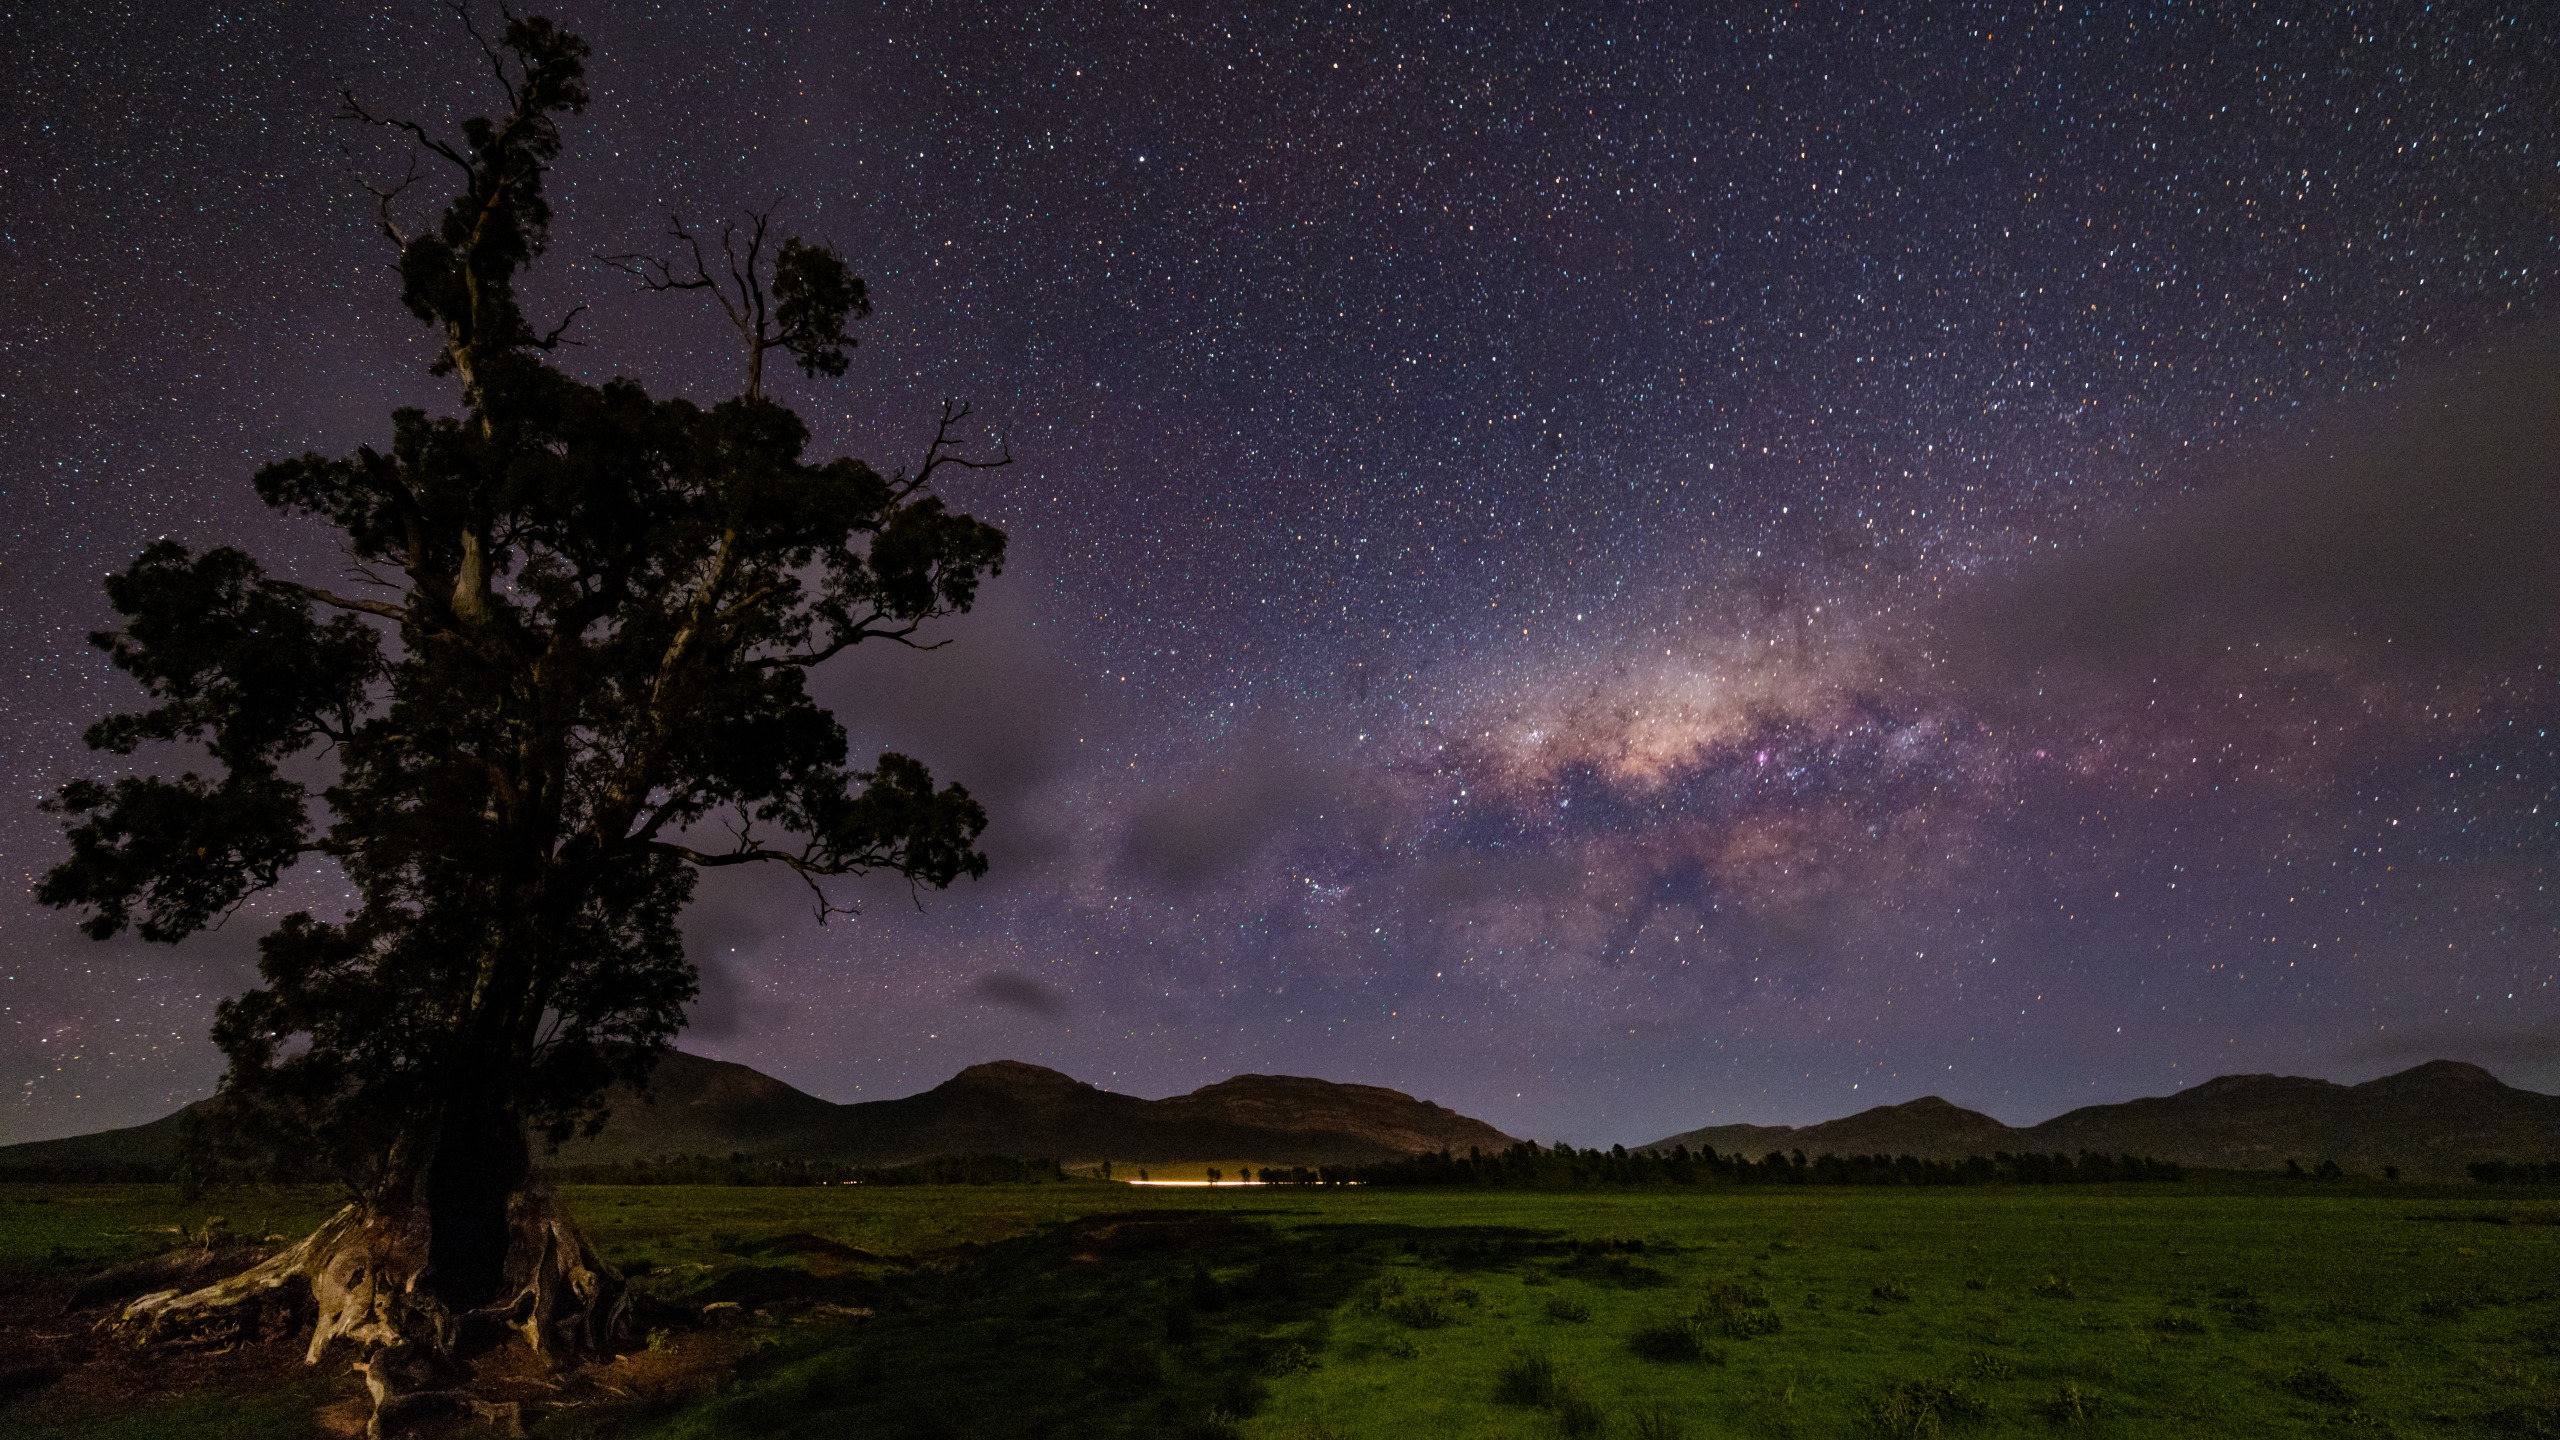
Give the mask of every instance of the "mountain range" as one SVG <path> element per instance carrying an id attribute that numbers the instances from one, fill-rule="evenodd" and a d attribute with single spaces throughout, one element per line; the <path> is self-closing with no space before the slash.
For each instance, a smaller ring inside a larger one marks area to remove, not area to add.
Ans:
<path id="1" fill-rule="evenodd" d="M 2290 1160 L 2309 1168 L 2329 1159 L 2350 1170 L 2377 1171 L 2392 1165 L 2412 1175 L 2459 1175 L 2471 1161 L 2560 1161 L 2560 1097 L 2509 1087 L 2480 1066 L 2439 1060 L 2354 1086 L 2313 1078 L 2258 1074 L 2226 1075 L 2174 1094 L 2078 1108 L 2034 1126 L 2016 1127 L 1932 1095 L 1804 1127 L 1723 1125 L 1683 1132 L 1641 1148 L 1661 1150 L 1680 1145 L 1758 1157 L 1775 1150 L 1842 1154 L 1903 1154 L 1946 1160 L 2008 1152 L 2137 1154 L 2207 1169 L 2280 1169 Z"/>
<path id="2" fill-rule="evenodd" d="M 1047 1068 L 1011 1060 L 974 1065 L 926 1092 L 893 1100 L 840 1104 L 820 1099 L 745 1066 L 674 1051 L 660 1059 L 646 1097 L 625 1091 L 611 1097 L 612 1118 L 596 1137 L 571 1141 L 548 1163 L 590 1165 L 702 1155 L 888 1166 L 939 1156 L 976 1154 L 1142 1164 L 1249 1160 L 1257 1164 L 1322 1165 L 1370 1163 L 1426 1151 L 1506 1148 L 1515 1141 L 1488 1124 L 1391 1089 L 1290 1076 L 1241 1075 L 1177 1096 L 1153 1101 L 1107 1091 Z M 0 1174 L 146 1175 L 174 1167 L 185 1110 L 142 1126 L 0 1148 Z"/>
<path id="3" fill-rule="evenodd" d="M 1048 1068 L 1007 1060 L 972 1066 L 932 1089 L 899 1099 L 838 1105 L 743 1066 L 673 1051 L 661 1060 L 647 1097 L 619 1093 L 604 1131 L 564 1147 L 555 1164 L 609 1164 L 692 1155 L 890 1165 L 939 1156 L 980 1154 L 1161 1165 L 1219 1160 L 1288 1165 L 1360 1164 L 1429 1151 L 1499 1150 L 1515 1142 L 1493 1126 L 1394 1090 L 1301 1077 L 1243 1075 L 1157 1101 L 1106 1091 Z M 1930 1096 L 1808 1126 L 1720 1125 L 1684 1132 L 1640 1149 L 1686 1146 L 1757 1157 L 1772 1151 L 1904 1155 L 1951 1160 L 2003 1151 L 2136 1154 L 2199 1168 L 2271 1170 L 2332 1160 L 2349 1169 L 2454 1177 L 2475 1160 L 2560 1162 L 2560 1097 L 2509 1087 L 2478 1066 L 2440 1060 L 2358 1085 L 2278 1075 L 2228 1075 L 2171 1095 L 2086 1107 L 2022 1128 Z M 0 1148 L 0 1176 L 142 1177 L 166 1174 L 174 1164 L 184 1111 L 142 1126 Z"/>

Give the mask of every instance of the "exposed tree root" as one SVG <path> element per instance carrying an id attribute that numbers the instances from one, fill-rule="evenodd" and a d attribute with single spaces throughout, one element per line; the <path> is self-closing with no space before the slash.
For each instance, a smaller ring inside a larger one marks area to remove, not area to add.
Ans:
<path id="1" fill-rule="evenodd" d="M 508 1251 L 499 1298 L 487 1305 L 456 1313 L 434 1294 L 428 1267 L 429 1229 L 423 1208 L 388 1210 L 349 1205 L 300 1240 L 246 1270 L 192 1291 L 164 1290 L 136 1297 L 109 1323 L 142 1346 L 191 1346 L 227 1343 L 245 1335 L 273 1335 L 306 1313 L 314 1318 L 304 1362 L 317 1364 L 338 1340 L 355 1344 L 375 1407 L 369 1433 L 380 1437 L 432 1416 L 465 1415 L 517 1430 L 523 1421 L 519 1406 L 484 1401 L 468 1391 L 467 1353 L 513 1331 L 550 1368 L 608 1355 L 627 1329 L 629 1300 L 624 1283 L 547 1194 L 528 1191 L 510 1202 Z"/>

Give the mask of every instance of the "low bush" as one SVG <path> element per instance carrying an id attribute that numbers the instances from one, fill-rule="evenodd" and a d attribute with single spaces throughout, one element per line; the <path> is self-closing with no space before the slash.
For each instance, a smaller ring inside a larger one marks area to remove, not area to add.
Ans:
<path id="1" fill-rule="evenodd" d="M 1315 1369 L 1319 1363 L 1313 1352 L 1302 1343 L 1292 1341 L 1281 1343 L 1266 1355 L 1260 1367 L 1262 1374 L 1273 1377 L 1282 1377 Z"/>
<path id="2" fill-rule="evenodd" d="M 1629 1336 L 1629 1348 L 1640 1357 L 1662 1363 L 1706 1362 L 1712 1364 L 1724 1364 L 1725 1356 L 1710 1343 L 1708 1327 L 1694 1314 L 1661 1318 L 1644 1326 Z"/>
<path id="3" fill-rule="evenodd" d="M 1505 1357 L 1497 1371 L 1493 1397 L 1500 1404 L 1553 1412 L 1559 1431 L 1567 1437 L 1594 1437 L 1606 1430 L 1606 1414 L 1543 1352 L 1513 1352 Z"/>
<path id="4" fill-rule="evenodd" d="M 2357 1398 L 2335 1375 L 2318 1366 L 2297 1368 L 2281 1382 L 2281 1388 L 2298 1398 L 2316 1403 L 2337 1406 L 2350 1406 Z"/>
<path id="5" fill-rule="evenodd" d="M 2007 1357 L 1986 1351 L 1975 1351 L 1966 1358 L 1966 1370 L 1976 1378 L 1985 1381 L 2000 1381 L 2014 1378 L 2017 1373 L 2016 1363 Z"/>
<path id="6" fill-rule="evenodd" d="M 1566 1437 L 1594 1437 L 1602 1434 L 1606 1428 L 1606 1415 L 1597 1403 L 1568 1388 L 1559 1394 L 1552 1407 L 1559 1432 Z"/>
<path id="7" fill-rule="evenodd" d="M 1726 1282 L 1712 1287 L 1690 1314 L 1714 1334 L 1737 1339 L 1744 1339 L 1777 1333 L 1783 1329 L 1783 1321 L 1775 1311 L 1766 1292 L 1755 1286 Z"/>
<path id="8" fill-rule="evenodd" d="M 1386 1299 L 1379 1310 L 1388 1318 L 1411 1329 L 1431 1329 L 1448 1325 L 1454 1316 L 1450 1307 L 1441 1297 L 1425 1294 L 1405 1294 Z"/>
<path id="9" fill-rule="evenodd" d="M 1928 1440 L 1943 1435 L 1950 1426 L 1978 1421 L 1988 1415 L 1988 1408 L 1961 1386 L 1941 1381 L 1905 1380 L 1889 1386 L 1870 1400 L 1866 1417 L 1873 1428 L 1895 1440 Z"/>
<path id="10" fill-rule="evenodd" d="M 1560 1378 L 1552 1357 L 1542 1352 L 1514 1352 L 1505 1357 L 1497 1371 L 1493 1397 L 1497 1403 L 1526 1408 L 1543 1408 L 1553 1403 L 1559 1391 Z"/>
<path id="11" fill-rule="evenodd" d="M 2237 1327 L 2251 1331 L 2264 1331 L 2271 1325 L 2271 1313 L 2265 1303 L 2244 1287 L 2227 1287 L 2217 1293 L 2217 1306 L 2226 1318 Z"/>
<path id="12" fill-rule="evenodd" d="M 2040 1416 L 2055 1425 L 2067 1425 L 2094 1419 L 2098 1412 L 2097 1397 L 2074 1382 L 2066 1380 L 2060 1383 L 2052 1394 L 2037 1403 L 2035 1409 Z"/>

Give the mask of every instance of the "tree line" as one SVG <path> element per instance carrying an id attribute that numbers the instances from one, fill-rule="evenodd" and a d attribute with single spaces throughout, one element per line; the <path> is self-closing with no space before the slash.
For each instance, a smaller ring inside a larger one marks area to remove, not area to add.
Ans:
<path id="1" fill-rule="evenodd" d="M 557 1183 L 615 1185 L 821 1186 L 854 1184 L 883 1186 L 1063 1183 L 1068 1177 L 1058 1160 L 987 1155 L 942 1156 L 893 1166 L 859 1166 L 839 1162 L 766 1158 L 734 1153 L 724 1158 L 706 1155 L 670 1156 L 606 1164 L 583 1164 L 547 1167 L 545 1176 Z"/>
<path id="2" fill-rule="evenodd" d="M 1947 1161 L 1904 1155 L 1838 1155 L 1772 1151 L 1760 1158 L 1676 1145 L 1667 1150 L 1581 1149 L 1562 1143 L 1544 1148 L 1531 1140 L 1492 1154 L 1472 1148 L 1463 1156 L 1447 1150 L 1376 1164 L 1292 1172 L 1284 1178 L 1312 1177 L 1299 1183 L 1356 1183 L 1385 1186 L 1545 1189 L 1671 1187 L 1713 1184 L 1913 1186 L 2175 1182 L 2185 1177 L 2176 1163 L 2136 1155 L 2009 1153 Z"/>

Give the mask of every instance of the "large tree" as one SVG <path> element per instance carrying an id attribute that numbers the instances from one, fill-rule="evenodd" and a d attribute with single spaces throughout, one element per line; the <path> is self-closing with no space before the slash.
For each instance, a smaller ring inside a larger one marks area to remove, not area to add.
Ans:
<path id="1" fill-rule="evenodd" d="M 229 1061 L 204 1153 L 334 1175 L 353 1202 L 329 1227 L 226 1289 L 158 1298 L 128 1318 L 147 1328 L 191 1325 L 300 1279 L 321 1292 L 314 1358 L 333 1336 L 447 1350 L 473 1314 L 505 1318 L 549 1354 L 601 1344 L 619 1285 L 532 1184 L 531 1141 L 597 1125 L 611 1084 L 644 1079 L 696 990 L 678 924 L 702 868 L 777 865 L 811 881 L 888 870 L 927 887 L 982 873 L 980 806 L 903 755 L 850 765 L 846 732 L 806 688 L 810 670 L 868 640 L 915 644 L 920 626 L 965 609 L 1004 556 L 1004 536 L 930 493 L 938 473 L 991 463 L 959 448 L 966 409 L 947 405 L 919 464 L 887 475 L 856 459 L 809 459 L 807 426 L 765 392 L 764 359 L 779 350 L 813 374 L 841 374 L 868 296 L 833 249 L 793 239 L 768 248 L 765 216 L 732 230 L 689 268 L 622 260 L 657 289 L 712 289 L 745 340 L 743 393 L 707 407 L 619 380 L 586 385 L 548 363 L 557 341 L 519 308 L 518 277 L 544 250 L 561 117 L 584 106 L 586 45 L 544 19 L 510 17 L 485 51 L 501 105 L 451 136 L 345 102 L 351 121 L 390 128 L 416 147 L 410 182 L 377 192 L 405 306 L 436 338 L 432 369 L 458 387 L 456 412 L 397 411 L 386 448 L 272 463 L 254 481 L 267 505 L 335 527 L 356 578 L 325 586 L 271 574 L 243 550 L 156 543 L 106 586 L 121 626 L 93 638 L 154 702 L 94 725 L 88 743 L 117 755 L 195 753 L 197 769 L 62 787 L 71 854 L 41 882 L 41 900 L 84 911 L 89 934 L 175 942 L 236 912 L 307 856 L 337 867 L 357 897 L 344 913 L 287 913 L 260 940 L 261 985 L 221 1006 L 214 1037 Z M 413 230 L 403 222 L 420 170 L 451 182 L 442 210 Z"/>

